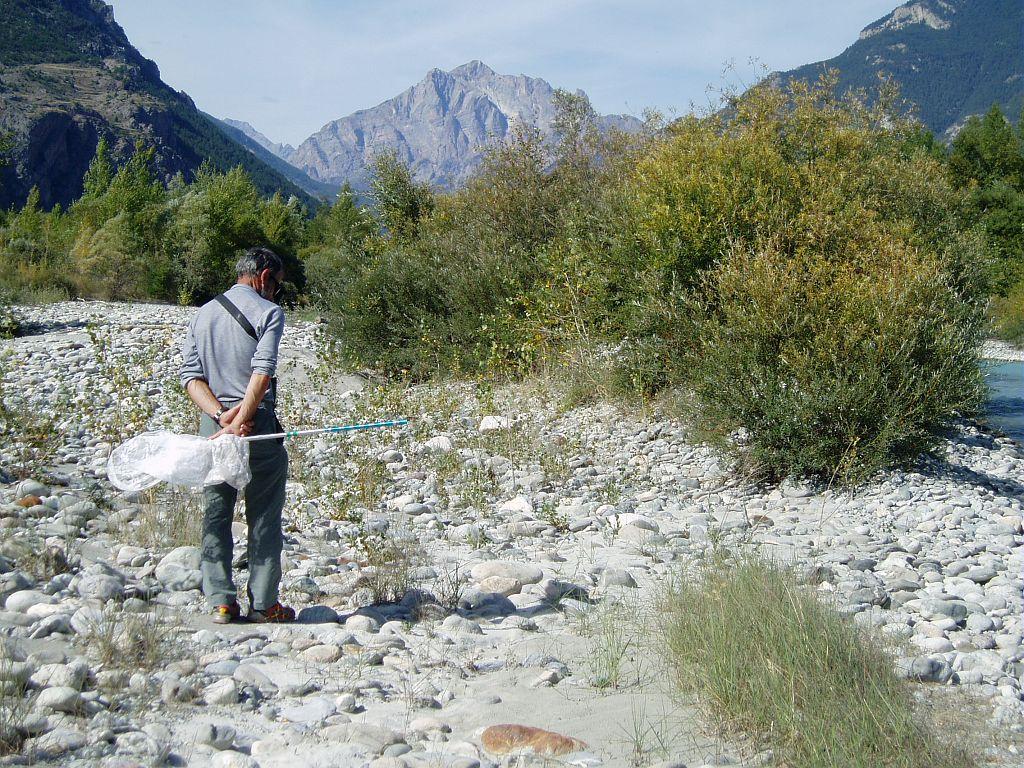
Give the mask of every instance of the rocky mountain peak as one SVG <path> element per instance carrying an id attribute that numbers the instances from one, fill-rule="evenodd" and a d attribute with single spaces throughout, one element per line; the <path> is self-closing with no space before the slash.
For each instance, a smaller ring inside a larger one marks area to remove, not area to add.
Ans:
<path id="1" fill-rule="evenodd" d="M 922 24 L 936 30 L 947 30 L 951 25 L 950 17 L 958 11 L 954 3 L 941 0 L 914 0 L 897 8 L 890 14 L 865 28 L 860 34 L 859 39 L 864 40 L 885 31 L 897 31 L 912 25 Z"/>
<path id="2" fill-rule="evenodd" d="M 479 60 L 473 60 L 451 70 L 450 73 L 455 78 L 473 80 L 492 77 L 496 75 L 495 71 Z"/>
<path id="3" fill-rule="evenodd" d="M 392 150 L 409 163 L 418 179 L 448 189 L 461 185 L 473 172 L 481 160 L 480 148 L 494 141 L 503 141 L 517 122 L 532 125 L 549 134 L 555 115 L 553 99 L 555 90 L 547 81 L 522 75 L 501 75 L 477 59 L 450 70 L 431 69 L 418 84 L 373 108 L 330 122 L 299 146 L 287 159 L 314 179 L 337 184 L 348 182 L 358 189 L 366 186 L 368 169 L 376 155 Z M 636 118 L 618 116 L 607 118 L 608 124 L 626 130 L 640 126 Z"/>
<path id="4" fill-rule="evenodd" d="M 228 118 L 224 118 L 223 122 L 232 127 L 237 129 L 268 151 L 280 158 L 286 160 L 295 150 L 291 145 L 274 142 L 259 131 L 247 122 Z"/>

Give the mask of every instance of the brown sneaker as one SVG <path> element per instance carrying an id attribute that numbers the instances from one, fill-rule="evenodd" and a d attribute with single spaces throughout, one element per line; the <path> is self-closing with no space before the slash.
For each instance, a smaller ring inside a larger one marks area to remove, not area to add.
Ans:
<path id="1" fill-rule="evenodd" d="M 251 610 L 248 616 L 249 621 L 256 623 L 285 623 L 295 621 L 295 612 L 293 608 L 285 606 L 278 602 L 266 609 L 262 610 Z"/>
<path id="2" fill-rule="evenodd" d="M 219 624 L 228 624 L 239 619 L 241 614 L 239 604 L 235 601 L 234 603 L 216 606 L 212 615 L 212 622 Z"/>

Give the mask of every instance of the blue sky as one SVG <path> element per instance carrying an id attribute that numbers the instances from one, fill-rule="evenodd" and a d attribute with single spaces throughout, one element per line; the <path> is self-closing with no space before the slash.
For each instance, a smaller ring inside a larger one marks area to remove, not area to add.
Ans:
<path id="1" fill-rule="evenodd" d="M 108 0 L 133 44 L 159 65 L 164 81 L 192 96 L 200 108 L 216 116 L 247 120 L 273 140 L 296 145 L 331 120 L 380 103 L 420 80 L 433 67 L 448 69 L 478 58 L 499 72 L 542 77 L 558 87 L 585 90 L 598 111 L 640 114 L 649 106 L 670 115 L 689 112 L 691 104 L 707 104 L 707 86 L 741 85 L 757 78 L 751 60 L 776 71 L 835 56 L 855 40 L 860 29 L 895 8 L 899 0 L 567 0 L 375 0 Z M 723 78 L 723 68 L 734 63 L 734 73 Z"/>

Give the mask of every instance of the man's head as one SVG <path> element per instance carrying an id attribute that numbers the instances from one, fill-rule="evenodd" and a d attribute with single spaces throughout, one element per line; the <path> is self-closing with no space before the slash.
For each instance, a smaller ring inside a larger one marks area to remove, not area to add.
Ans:
<path id="1" fill-rule="evenodd" d="M 247 250 L 237 263 L 236 268 L 239 282 L 249 285 L 267 300 L 275 300 L 281 295 L 284 278 L 284 271 L 282 262 L 279 256 L 269 249 L 264 247 L 255 247 Z"/>

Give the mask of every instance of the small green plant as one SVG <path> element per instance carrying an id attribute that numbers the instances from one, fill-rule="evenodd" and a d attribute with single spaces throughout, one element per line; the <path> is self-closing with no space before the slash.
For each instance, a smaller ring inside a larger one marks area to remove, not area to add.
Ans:
<path id="1" fill-rule="evenodd" d="M 597 495 L 599 501 L 603 504 L 615 505 L 621 500 L 622 494 L 621 484 L 613 478 L 607 478 L 598 490 Z"/>
<path id="2" fill-rule="evenodd" d="M 460 602 L 466 587 L 463 577 L 464 572 L 459 562 L 442 564 L 434 585 L 433 594 L 440 606 L 450 612 L 454 612 L 459 608 Z"/>
<path id="3" fill-rule="evenodd" d="M 669 751 L 666 731 L 669 726 L 667 722 L 653 722 L 648 714 L 646 696 L 638 695 L 631 698 L 629 727 L 623 725 L 630 750 L 629 759 L 630 767 L 637 768 L 650 764 L 651 760 L 656 757 L 667 758 Z"/>
<path id="4" fill-rule="evenodd" d="M 369 521 L 355 509 L 351 509 L 343 519 L 353 525 L 346 537 L 348 543 L 357 556 L 364 560 L 367 567 L 365 571 L 375 604 L 399 601 L 408 591 L 411 585 L 410 571 L 423 560 L 422 549 L 415 537 L 405 531 L 394 532 L 389 521 Z"/>
<path id="5" fill-rule="evenodd" d="M 631 681 L 637 670 L 628 665 L 632 655 L 637 652 L 640 628 L 638 605 L 621 600 L 615 600 L 602 603 L 580 616 L 580 632 L 590 639 L 591 646 L 587 661 L 591 684 L 599 690 L 617 689 L 625 685 L 628 675 Z"/>
<path id="6" fill-rule="evenodd" d="M 382 419 L 398 418 L 404 415 L 408 409 L 408 386 L 404 381 L 396 380 L 372 385 L 368 383 L 360 393 L 355 405 L 354 416 L 361 421 L 374 421 Z"/>
<path id="7" fill-rule="evenodd" d="M 460 474 L 462 470 L 462 462 L 458 453 L 454 451 L 442 452 L 433 454 L 428 457 L 427 466 L 432 471 L 436 478 L 439 488 L 454 481 Z"/>
<path id="8" fill-rule="evenodd" d="M 155 404 L 147 395 L 142 385 L 152 372 L 152 361 L 158 353 L 153 349 L 140 349 L 129 355 L 121 355 L 116 348 L 113 330 L 92 322 L 86 326 L 100 374 L 92 384 L 90 396 L 92 410 L 85 414 L 91 418 L 90 431 L 108 443 L 116 444 L 126 435 L 138 434 L 146 429 L 155 409 Z M 141 377 L 133 377 L 128 371 L 142 371 Z"/>
<path id="9" fill-rule="evenodd" d="M 554 481 L 565 480 L 571 472 L 570 465 L 571 457 L 570 453 L 580 448 L 578 444 L 561 435 L 557 435 L 544 440 L 539 440 L 537 444 L 537 455 L 541 469 L 549 480 Z"/>
<path id="10" fill-rule="evenodd" d="M 355 459 L 355 469 L 343 485 L 339 493 L 334 494 L 333 514 L 337 519 L 348 520 L 353 509 L 374 509 L 378 507 L 390 479 L 385 465 L 375 458 L 359 456 Z"/>
<path id="11" fill-rule="evenodd" d="M 494 383 L 487 379 L 482 379 L 478 381 L 475 389 L 475 393 L 478 406 L 478 410 L 481 415 L 491 415 L 496 413 L 497 409 Z"/>
<path id="12" fill-rule="evenodd" d="M 800 768 L 960 768 L 973 764 L 963 743 L 945 733 L 940 739 L 915 711 L 910 688 L 892 673 L 892 660 L 879 637 L 868 637 L 823 603 L 787 570 L 753 554 L 730 555 L 719 550 L 702 563 L 697 578 L 680 578 L 671 585 L 661 609 L 664 650 L 682 691 L 694 693 L 718 726 L 741 733 L 770 748 L 785 765 Z"/>
<path id="13" fill-rule="evenodd" d="M 463 468 L 458 486 L 459 494 L 463 504 L 480 512 L 485 512 L 488 508 L 491 496 L 497 489 L 496 481 L 490 469 L 485 466 L 471 465 Z"/>
<path id="14" fill-rule="evenodd" d="M 57 422 L 62 414 L 55 409 L 43 412 L 28 398 L 27 393 L 14 391 L 5 383 L 9 372 L 20 363 L 12 351 L 4 350 L 0 359 L 0 433 L 7 439 L 17 458 L 15 469 L 19 478 L 23 479 L 37 473 L 52 460 L 59 443 L 53 439 L 57 429 Z"/>
<path id="15" fill-rule="evenodd" d="M 538 515 L 540 519 L 552 526 L 558 531 L 564 533 L 569 531 L 569 520 L 567 515 L 559 510 L 558 506 L 552 500 L 546 500 L 542 505 Z"/>
<path id="16" fill-rule="evenodd" d="M 66 548 L 55 545 L 48 545 L 40 538 L 36 536 L 29 536 L 20 538 L 11 538 L 3 544 L 3 551 L 5 555 L 14 559 L 20 569 L 30 574 L 40 581 L 45 582 L 53 577 L 69 570 L 68 558 Z"/>
<path id="17" fill-rule="evenodd" d="M 4 303 L 0 303 L 0 339 L 7 339 L 15 337 L 19 330 L 19 324 L 12 310 Z"/>

